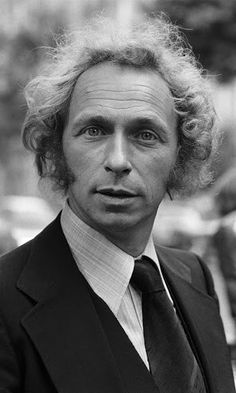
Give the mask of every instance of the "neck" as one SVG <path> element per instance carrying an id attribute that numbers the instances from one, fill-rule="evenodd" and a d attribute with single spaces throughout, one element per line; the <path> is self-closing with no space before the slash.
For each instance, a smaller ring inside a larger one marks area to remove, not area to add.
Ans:
<path id="1" fill-rule="evenodd" d="M 88 225 L 94 229 L 99 232 L 104 236 L 111 242 L 119 248 L 131 256 L 136 257 L 140 255 L 144 250 L 149 239 L 151 232 L 154 220 L 154 218 L 149 218 L 145 221 L 134 226 L 122 228 L 112 227 L 114 228 L 100 227 L 102 226 L 97 227 L 87 220 L 86 220 L 84 216 L 79 213 L 82 213 L 78 211 L 76 203 L 72 196 L 69 200 L 70 207 L 77 216 Z"/>
<path id="2" fill-rule="evenodd" d="M 105 237 L 119 248 L 128 254 L 134 257 L 135 258 L 142 254 L 146 246 L 150 236 L 151 231 L 137 231 L 137 233 L 136 233 L 132 230 L 130 234 L 129 231 L 125 230 L 126 231 L 112 233 L 112 236 L 110 230 L 108 233 L 104 232 L 102 233 Z"/>

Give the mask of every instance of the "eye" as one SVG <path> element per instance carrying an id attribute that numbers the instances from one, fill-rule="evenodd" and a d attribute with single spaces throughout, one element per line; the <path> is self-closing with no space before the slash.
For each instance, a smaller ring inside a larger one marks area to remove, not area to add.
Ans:
<path id="1" fill-rule="evenodd" d="M 91 127 L 87 127 L 84 131 L 84 135 L 85 134 L 91 137 L 95 137 L 100 136 L 104 134 L 103 130 L 99 128 L 94 126 L 89 126 Z"/>
<path id="2" fill-rule="evenodd" d="M 137 139 L 147 142 L 150 141 L 155 141 L 157 138 L 156 134 L 153 132 L 145 130 L 146 131 L 140 131 L 137 135 Z"/>

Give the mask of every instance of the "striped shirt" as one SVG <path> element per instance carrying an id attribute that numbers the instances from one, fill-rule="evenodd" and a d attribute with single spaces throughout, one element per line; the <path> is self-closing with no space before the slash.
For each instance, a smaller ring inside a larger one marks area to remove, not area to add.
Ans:
<path id="1" fill-rule="evenodd" d="M 117 319 L 145 364 L 149 368 L 145 347 L 143 334 L 142 313 L 141 298 L 139 293 L 129 284 L 134 267 L 134 258 L 126 253 L 116 246 L 101 234 L 83 222 L 79 218 L 66 203 L 62 212 L 61 219 L 62 229 L 69 245 L 70 249 L 79 269 L 86 279 L 95 293 L 106 303 Z M 143 253 L 150 258 L 160 267 L 153 243 L 151 236 Z"/>

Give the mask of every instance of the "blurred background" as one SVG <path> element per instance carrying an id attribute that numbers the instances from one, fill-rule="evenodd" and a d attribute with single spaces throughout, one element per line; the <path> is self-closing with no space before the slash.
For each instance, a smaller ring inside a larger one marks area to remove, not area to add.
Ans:
<path id="1" fill-rule="evenodd" d="M 188 200 L 164 201 L 159 211 L 154 229 L 155 241 L 174 247 L 179 247 L 192 250 L 204 258 L 213 274 L 218 295 L 228 343 L 231 349 L 232 359 L 235 359 L 236 327 L 236 121 L 236 0 L 66 0 L 0 0 L 0 164 L 0 254 L 1 254 L 30 239 L 55 217 L 60 208 L 61 201 L 44 188 L 38 189 L 38 179 L 33 166 L 33 157 L 23 149 L 21 142 L 21 128 L 26 109 L 23 93 L 24 86 L 37 72 L 43 59 L 45 47 L 54 46 L 57 35 L 75 29 L 96 13 L 100 11 L 113 16 L 125 28 L 135 20 L 141 20 L 144 14 L 154 17 L 156 13 L 164 12 L 174 24 L 180 25 L 196 56 L 210 76 L 214 99 L 223 135 L 220 153 L 212 168 L 215 175 L 215 183 Z"/>

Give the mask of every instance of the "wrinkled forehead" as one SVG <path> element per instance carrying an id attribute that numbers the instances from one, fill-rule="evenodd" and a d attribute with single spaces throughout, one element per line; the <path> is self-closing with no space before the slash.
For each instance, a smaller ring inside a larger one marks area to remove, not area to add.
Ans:
<path id="1" fill-rule="evenodd" d="M 85 71 L 78 79 L 73 92 L 70 104 L 70 115 L 74 117 L 79 114 L 86 111 L 108 111 L 112 113 L 134 116 L 134 111 L 140 114 L 145 113 L 156 114 L 174 127 L 176 124 L 176 117 L 174 107 L 174 101 L 167 84 L 158 72 L 150 69 L 124 65 L 120 65 L 107 62 L 92 67 Z"/>
<path id="2" fill-rule="evenodd" d="M 148 67 L 142 67 L 130 65 L 119 64 L 107 61 L 102 63 L 97 64 L 84 71 L 79 77 L 76 83 L 74 90 L 79 90 L 80 94 L 92 92 L 94 88 L 98 89 L 101 88 L 101 90 L 106 89 L 115 93 L 126 91 L 128 87 L 132 84 L 135 89 L 141 88 L 151 89 L 164 90 L 166 95 L 169 96 L 170 101 L 172 101 L 172 95 L 168 86 L 164 79 L 158 71 Z"/>

